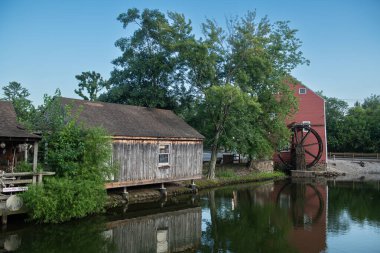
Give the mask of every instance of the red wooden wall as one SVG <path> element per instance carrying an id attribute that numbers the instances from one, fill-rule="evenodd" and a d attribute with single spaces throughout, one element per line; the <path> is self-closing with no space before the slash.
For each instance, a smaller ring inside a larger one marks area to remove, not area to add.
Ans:
<path id="1" fill-rule="evenodd" d="M 287 124 L 294 122 L 299 123 L 303 123 L 303 121 L 310 121 L 312 128 L 316 130 L 321 137 L 323 142 L 323 151 L 322 156 L 319 163 L 325 164 L 327 160 L 327 145 L 325 115 L 325 104 L 324 99 L 311 90 L 305 86 L 301 84 L 290 84 L 290 87 L 294 92 L 295 97 L 298 99 L 298 105 L 299 107 L 297 112 L 292 118 L 288 119 Z M 307 147 L 307 149 L 314 154 L 316 154 L 318 149 L 318 145 Z M 281 152 L 281 157 L 286 159 L 286 160 L 290 161 L 290 152 Z M 310 155 L 306 154 L 306 161 L 308 162 L 314 159 Z M 300 88 L 306 88 L 306 94 L 300 94 Z M 312 143 L 316 142 L 316 140 L 309 139 L 305 144 Z M 275 155 L 275 162 L 279 162 L 277 155 Z"/>

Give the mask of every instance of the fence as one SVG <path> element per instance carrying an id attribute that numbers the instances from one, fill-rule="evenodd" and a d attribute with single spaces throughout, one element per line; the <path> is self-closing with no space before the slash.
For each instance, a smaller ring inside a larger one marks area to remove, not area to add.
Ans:
<path id="1" fill-rule="evenodd" d="M 380 153 L 350 153 L 346 152 L 340 153 L 329 152 L 329 158 L 332 159 L 346 159 L 359 160 L 380 160 Z"/>

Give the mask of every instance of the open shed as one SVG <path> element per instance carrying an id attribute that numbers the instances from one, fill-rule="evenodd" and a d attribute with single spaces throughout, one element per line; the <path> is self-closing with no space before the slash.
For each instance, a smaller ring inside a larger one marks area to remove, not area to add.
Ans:
<path id="1" fill-rule="evenodd" d="M 95 102 L 66 98 L 60 98 L 63 106 L 69 105 L 74 112 L 79 112 L 78 121 L 87 127 L 102 127 L 112 136 L 113 142 L 113 155 L 112 159 L 119 164 L 119 171 L 111 182 L 106 183 L 106 188 L 112 188 L 161 183 L 197 179 L 201 178 L 202 172 L 203 146 L 203 141 L 204 137 L 174 113 L 169 110 L 142 107 L 109 103 Z"/>
<path id="2" fill-rule="evenodd" d="M 6 172 L 13 172 L 18 163 L 23 162 L 33 161 L 33 170 L 36 171 L 37 163 L 38 143 L 41 138 L 40 136 L 30 133 L 18 124 L 15 110 L 11 102 L 5 101 L 0 101 L 0 170 Z M 33 158 L 31 158 L 31 154 L 33 154 Z"/>

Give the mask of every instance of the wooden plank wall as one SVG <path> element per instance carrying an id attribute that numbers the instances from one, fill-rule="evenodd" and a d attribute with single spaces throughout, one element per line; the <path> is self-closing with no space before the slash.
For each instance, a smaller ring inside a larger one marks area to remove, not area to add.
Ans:
<path id="1" fill-rule="evenodd" d="M 117 181 L 124 181 L 166 179 L 168 181 L 183 178 L 190 178 L 194 176 L 200 176 L 202 173 L 203 147 L 202 141 L 186 141 L 180 140 L 176 141 L 140 140 L 115 140 L 113 143 L 113 160 L 119 164 L 120 168 L 119 174 L 115 177 Z M 170 144 L 170 166 L 166 167 L 158 167 L 159 145 L 161 144 Z"/>
<path id="2" fill-rule="evenodd" d="M 201 208 L 199 207 L 171 212 L 130 219 L 119 222 L 113 222 L 106 224 L 109 229 L 106 233 L 111 238 L 117 249 L 116 252 L 126 252 L 130 253 L 137 252 L 159 252 L 157 246 L 157 231 L 167 231 L 167 244 L 168 252 L 180 252 L 191 249 L 195 249 L 200 245 L 201 235 Z"/>

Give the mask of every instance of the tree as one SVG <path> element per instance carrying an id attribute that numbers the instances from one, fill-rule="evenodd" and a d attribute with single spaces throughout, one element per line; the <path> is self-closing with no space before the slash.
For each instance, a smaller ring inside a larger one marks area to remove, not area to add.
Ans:
<path id="1" fill-rule="evenodd" d="M 343 100 L 337 98 L 329 97 L 324 96 L 322 92 L 317 93 L 325 99 L 326 126 L 328 150 L 337 152 L 343 148 L 344 142 L 343 137 L 344 133 L 347 129 L 344 121 L 348 110 L 348 104 Z"/>
<path id="2" fill-rule="evenodd" d="M 31 123 L 35 110 L 34 106 L 28 98 L 30 95 L 29 91 L 19 83 L 14 81 L 8 84 L 8 86 L 2 87 L 4 96 L 3 100 L 12 102 L 16 112 L 17 117 L 19 122 L 26 126 L 26 127 L 31 128 Z"/>
<path id="3" fill-rule="evenodd" d="M 104 89 L 108 89 L 110 87 L 109 86 L 108 82 L 103 79 L 100 74 L 93 71 L 89 71 L 85 72 L 81 72 L 83 73 L 80 75 L 76 75 L 75 77 L 79 82 L 78 86 L 80 87 L 74 91 L 77 94 L 85 100 L 87 100 L 94 101 L 98 99 L 98 93 Z M 88 95 L 86 95 L 82 92 L 86 91 Z"/>
<path id="4" fill-rule="evenodd" d="M 253 159 L 270 157 L 273 153 L 277 146 L 281 145 L 288 140 L 289 133 L 284 120 L 296 110 L 296 101 L 287 83 L 293 81 L 289 76 L 289 72 L 299 64 L 309 64 L 299 49 L 301 45 L 300 40 L 295 37 L 296 31 L 288 27 L 288 22 L 276 22 L 272 24 L 266 17 L 257 22 L 255 12 L 248 12 L 246 16 L 239 19 L 233 19 L 228 22 L 226 31 L 215 22 L 208 19 L 203 25 L 204 39 L 199 40 L 197 47 L 194 47 L 189 60 L 189 72 L 191 83 L 201 92 L 212 86 L 222 86 L 228 84 L 238 87 L 249 96 L 257 101 L 260 106 L 260 112 L 258 116 L 244 119 L 244 124 L 251 125 L 248 131 L 230 140 L 230 146 L 236 147 L 236 151 L 249 155 Z M 211 165 L 210 170 L 215 170 Z"/>
<path id="5" fill-rule="evenodd" d="M 170 109 L 177 109 L 180 105 L 185 109 L 184 104 L 192 97 L 187 91 L 192 88 L 185 85 L 185 59 L 181 58 L 182 53 L 194 39 L 191 33 L 191 24 L 185 20 L 184 16 L 170 11 L 167 16 L 157 10 L 145 10 L 141 13 L 136 9 L 129 9 L 127 13 L 123 13 L 118 16 L 118 20 L 122 23 L 124 28 L 132 26 L 138 27 L 132 35 L 118 40 L 115 44 L 122 52 L 122 55 L 113 61 L 115 68 L 111 73 L 110 81 L 112 89 L 100 98 L 104 101 Z"/>
<path id="6" fill-rule="evenodd" d="M 221 145 L 234 149 L 239 148 L 236 144 L 236 139 L 240 139 L 240 136 L 244 136 L 251 131 L 250 119 L 256 119 L 259 111 L 259 106 L 255 99 L 242 92 L 240 88 L 228 84 L 224 86 L 212 86 L 205 91 L 205 98 L 200 107 L 201 117 L 203 118 L 202 123 L 203 134 L 210 137 L 206 140 L 211 147 L 211 159 L 208 173 L 208 177 L 212 179 L 215 178 L 215 169 L 217 153 Z"/>

